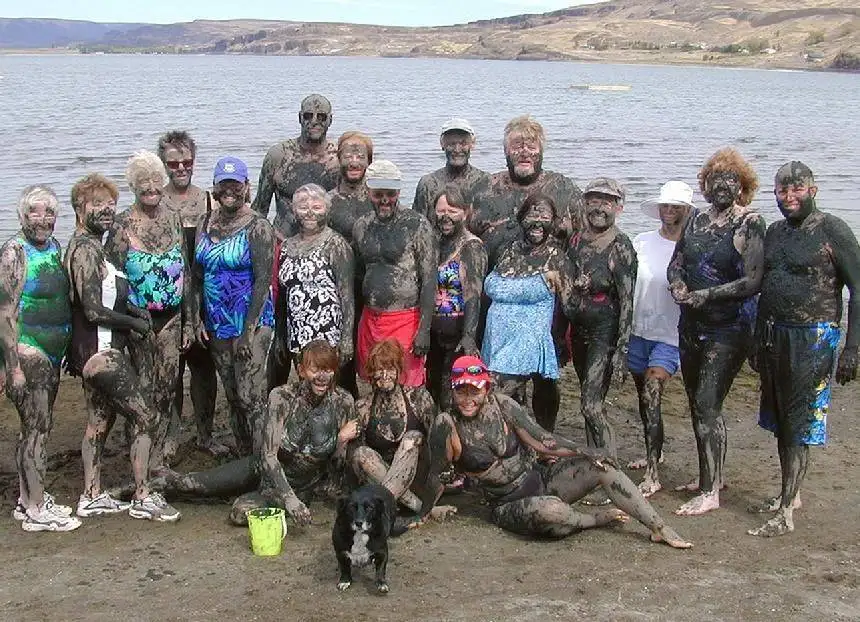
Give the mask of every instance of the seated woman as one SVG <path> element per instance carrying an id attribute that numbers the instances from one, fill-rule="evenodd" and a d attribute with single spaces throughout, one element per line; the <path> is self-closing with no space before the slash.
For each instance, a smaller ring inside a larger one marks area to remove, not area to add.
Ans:
<path id="1" fill-rule="evenodd" d="M 434 459 L 429 481 L 436 496 L 441 492 L 436 475 L 450 462 L 471 476 L 491 502 L 493 522 L 504 529 L 518 534 L 545 537 L 565 537 L 583 529 L 627 521 L 630 514 L 651 530 L 651 541 L 665 543 L 675 548 L 688 548 L 692 546 L 665 523 L 628 477 L 608 460 L 576 450 L 571 442 L 538 426 L 522 407 L 510 398 L 494 392 L 489 372 L 480 358 L 465 356 L 456 360 L 452 369 L 453 410 L 438 416 L 431 432 L 431 449 Z M 602 487 L 619 509 L 606 509 L 593 514 L 578 513 L 569 506 L 597 487 Z M 538 461 L 535 456 L 556 459 L 549 464 Z M 432 495 L 427 501 L 429 508 L 433 500 Z"/>
<path id="2" fill-rule="evenodd" d="M 352 396 L 334 383 L 339 364 L 338 351 L 324 340 L 310 342 L 301 352 L 298 367 L 300 382 L 294 385 L 277 387 L 269 394 L 269 409 L 264 421 L 261 450 L 259 454 L 239 459 L 203 472 L 195 472 L 184 475 L 171 471 L 153 481 L 153 486 L 160 486 L 167 492 L 213 497 L 242 494 L 234 501 L 229 520 L 238 526 L 247 524 L 246 511 L 260 507 L 282 507 L 299 524 L 309 524 L 311 513 L 299 496 L 307 499 L 326 485 L 338 457 L 343 455 L 346 444 L 359 436 L 360 428 Z"/>
<path id="3" fill-rule="evenodd" d="M 352 466 L 360 480 L 385 485 L 404 506 L 417 513 L 421 508 L 421 500 L 410 488 L 415 487 L 418 494 L 422 494 L 420 487 L 427 475 L 429 454 L 426 450 L 426 438 L 436 413 L 436 408 L 427 390 L 423 387 L 405 387 L 400 382 L 404 367 L 404 352 L 399 342 L 393 339 L 386 339 L 373 346 L 369 353 L 365 368 L 367 376 L 371 381 L 372 393 L 356 402 L 356 409 L 363 432 L 351 458 Z"/>

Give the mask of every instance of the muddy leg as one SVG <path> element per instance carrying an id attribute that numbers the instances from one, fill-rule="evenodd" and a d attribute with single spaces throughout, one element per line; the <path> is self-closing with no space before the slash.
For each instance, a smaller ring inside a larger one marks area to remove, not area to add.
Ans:
<path id="1" fill-rule="evenodd" d="M 532 376 L 533 382 L 533 391 L 532 406 L 537 423 L 546 430 L 551 432 L 554 431 L 561 399 L 559 386 L 557 381 L 553 379 L 540 377 L 536 374 Z"/>
<path id="2" fill-rule="evenodd" d="M 224 456 L 229 454 L 229 447 L 217 442 L 212 438 L 217 394 L 217 373 L 210 351 L 196 343 L 189 351 L 186 358 L 190 374 L 190 394 L 194 413 L 194 417 L 197 433 L 197 447 L 215 456 Z"/>
<path id="3" fill-rule="evenodd" d="M 269 507 L 274 507 L 269 502 L 267 498 L 258 491 L 252 491 L 238 497 L 233 503 L 230 510 L 229 519 L 232 524 L 239 526 L 248 526 L 247 512 L 254 509 Z"/>
<path id="4" fill-rule="evenodd" d="M 100 477 L 102 456 L 106 440 L 116 418 L 113 412 L 99 394 L 89 384 L 84 383 L 84 392 L 87 405 L 88 419 L 81 448 L 84 484 L 83 489 L 84 494 L 91 499 L 97 498 L 101 491 L 101 484 Z"/>
<path id="5" fill-rule="evenodd" d="M 796 445 L 780 438 L 778 442 L 780 446 L 779 450 L 782 482 L 779 505 L 776 509 L 776 515 L 760 527 L 747 531 L 751 535 L 769 537 L 789 533 L 794 530 L 793 515 L 793 510 L 799 507 L 799 490 L 808 468 L 809 450 L 809 445 Z"/>
<path id="6" fill-rule="evenodd" d="M 237 372 L 234 351 L 234 340 L 226 340 L 212 339 L 209 344 L 213 357 L 225 394 L 230 410 L 230 424 L 236 445 L 237 451 L 240 456 L 248 456 L 251 452 L 251 435 L 244 418 L 245 412 L 239 399 L 236 376 Z"/>
<path id="7" fill-rule="evenodd" d="M 614 459 L 617 453 L 614 431 L 606 418 L 604 402 L 609 389 L 611 378 L 611 361 L 612 351 L 608 344 L 601 341 L 602 337 L 579 334 L 573 338 L 574 358 L 574 366 L 580 383 L 581 395 L 581 411 L 585 422 L 587 447 L 604 449 Z"/>
<path id="8" fill-rule="evenodd" d="M 493 521 L 504 529 L 522 535 L 559 538 L 568 536 L 581 530 L 605 525 L 614 522 L 625 522 L 627 518 L 624 513 L 616 509 L 605 510 L 592 514 L 575 512 L 567 503 L 555 496 L 540 496 L 525 498 L 498 506 L 493 512 Z"/>
<path id="9" fill-rule="evenodd" d="M 643 424 L 644 435 L 646 450 L 646 470 L 643 480 L 639 486 L 644 496 L 648 497 L 661 489 L 658 472 L 658 464 L 662 458 L 663 452 L 664 432 L 661 411 L 661 399 L 666 380 L 670 377 L 664 368 L 653 367 L 647 369 L 644 375 L 633 374 L 634 381 L 637 389 L 640 416 Z"/>
<path id="10" fill-rule="evenodd" d="M 388 488 L 399 502 L 414 512 L 419 512 L 421 508 L 421 502 L 416 495 L 409 490 L 416 471 L 420 443 L 401 452 L 403 441 L 395 454 L 391 467 L 386 463 L 378 452 L 366 446 L 358 447 L 354 453 L 352 466 L 360 480 L 384 485 Z M 396 465 L 397 471 L 392 473 Z"/>
<path id="11" fill-rule="evenodd" d="M 262 425 L 268 402 L 268 394 L 266 387 L 267 361 L 273 334 L 272 328 L 267 327 L 261 327 L 256 330 L 252 343 L 250 359 L 239 357 L 234 363 L 236 375 L 236 388 L 242 420 L 249 436 L 251 451 L 255 453 L 259 451 L 262 439 Z"/>

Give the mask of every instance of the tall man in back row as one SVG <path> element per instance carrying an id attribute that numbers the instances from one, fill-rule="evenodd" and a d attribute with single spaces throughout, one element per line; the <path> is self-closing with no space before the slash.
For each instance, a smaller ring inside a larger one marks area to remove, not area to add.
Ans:
<path id="1" fill-rule="evenodd" d="M 471 125 L 465 118 L 451 118 L 441 127 L 440 146 L 445 154 L 446 162 L 444 167 L 421 177 L 416 188 L 412 208 L 426 217 L 431 224 L 435 222 L 435 204 L 446 187 L 450 185 L 456 186 L 465 200 L 471 205 L 478 194 L 489 189 L 490 175 L 469 163 L 471 152 L 475 144 L 475 133 Z"/>
<path id="2" fill-rule="evenodd" d="M 782 166 L 776 174 L 774 190 L 778 207 L 785 219 L 769 225 L 764 242 L 764 267 L 756 332 L 757 350 L 750 362 L 761 373 L 761 399 L 759 425 L 776 435 L 781 469 L 781 494 L 749 509 L 758 512 L 776 511 L 776 515 L 756 529 L 749 530 L 749 535 L 774 536 L 794 531 L 793 510 L 800 507 L 799 490 L 807 470 L 810 445 L 824 445 L 826 438 L 826 420 L 831 395 L 830 384 L 841 336 L 839 326 L 843 309 L 842 290 L 847 285 L 849 292 L 847 334 L 845 344 L 836 366 L 836 381 L 843 385 L 856 378 L 860 340 L 860 302 L 855 300 L 860 282 L 860 246 L 848 225 L 838 217 L 819 211 L 815 201 L 817 192 L 812 171 L 800 161 L 793 161 Z"/>
<path id="3" fill-rule="evenodd" d="M 276 213 L 273 223 L 276 233 L 281 240 L 299 233 L 291 210 L 292 194 L 300 187 L 309 183 L 315 183 L 330 191 L 337 185 L 339 167 L 336 146 L 325 138 L 332 121 L 331 103 L 323 95 L 313 94 L 306 97 L 301 104 L 299 114 L 301 133 L 298 138 L 285 140 L 271 147 L 264 158 L 257 188 L 257 192 L 252 207 L 267 218 L 273 194 L 276 202 Z"/>
<path id="4" fill-rule="evenodd" d="M 412 209 L 404 209 L 398 204 L 402 182 L 400 170 L 389 160 L 375 160 L 367 169 L 365 178 L 374 212 L 358 219 L 353 228 L 353 239 L 357 262 L 363 270 L 362 295 L 365 306 L 359 322 L 356 349 L 356 363 L 360 374 L 364 377 L 367 357 L 373 345 L 387 338 L 395 338 L 405 351 L 401 383 L 407 386 L 422 386 L 425 382 L 425 361 L 430 345 L 430 326 L 435 304 L 437 269 L 437 252 L 435 234 L 427 219 Z M 389 373 L 382 369 L 377 373 Z"/>

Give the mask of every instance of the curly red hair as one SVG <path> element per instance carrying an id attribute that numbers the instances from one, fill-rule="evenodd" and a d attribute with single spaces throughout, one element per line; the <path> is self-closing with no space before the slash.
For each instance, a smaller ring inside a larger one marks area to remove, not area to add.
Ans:
<path id="1" fill-rule="evenodd" d="M 714 172 L 734 172 L 740 177 L 741 190 L 738 200 L 738 204 L 745 206 L 751 203 L 759 187 L 758 177 L 752 166 L 741 155 L 735 148 L 725 147 L 713 154 L 704 164 L 698 175 L 700 189 L 706 200 L 710 202 L 709 194 L 706 189 L 707 181 Z"/>
<path id="2" fill-rule="evenodd" d="M 372 347 L 365 363 L 365 374 L 370 379 L 376 371 L 387 368 L 393 368 L 398 370 L 398 375 L 403 372 L 405 352 L 402 346 L 396 339 L 388 338 L 379 342 Z"/>

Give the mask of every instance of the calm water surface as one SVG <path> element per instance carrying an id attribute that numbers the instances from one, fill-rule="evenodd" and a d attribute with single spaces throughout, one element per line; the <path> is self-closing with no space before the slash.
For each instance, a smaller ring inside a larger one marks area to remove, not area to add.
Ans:
<path id="1" fill-rule="evenodd" d="M 360 129 L 373 136 L 377 157 L 395 160 L 405 175 L 404 201 L 410 202 L 418 177 L 444 164 L 437 129 L 448 116 L 467 116 L 479 135 L 472 163 L 491 172 L 505 168 L 500 137 L 508 119 L 528 112 L 544 124 L 548 138 L 543 166 L 570 176 L 582 187 L 598 174 L 618 178 L 629 190 L 621 226 L 632 235 L 655 225 L 639 212 L 638 202 L 657 193 L 662 182 L 675 177 L 694 185 L 701 162 L 722 145 L 735 145 L 755 165 L 763 184 L 755 204 L 769 222 L 779 217 L 771 194 L 774 170 L 788 159 L 803 159 L 817 175 L 820 205 L 845 219 L 859 232 L 858 198 L 860 79 L 851 75 L 706 68 L 500 61 L 222 56 L 12 56 L 0 57 L 0 106 L 5 114 L 0 137 L 4 149 L 0 190 L 0 235 L 4 240 L 18 228 L 14 205 L 21 188 L 30 183 L 50 183 L 64 201 L 56 233 L 64 244 L 75 223 L 67 196 L 74 181 L 88 172 L 103 172 L 120 183 L 122 208 L 132 200 L 123 180 L 124 162 L 135 149 L 155 149 L 157 137 L 165 130 L 187 128 L 199 143 L 195 183 L 208 186 L 215 160 L 225 154 L 237 155 L 248 163 L 255 184 L 265 151 L 275 142 L 298 134 L 297 111 L 303 95 L 320 91 L 332 100 L 334 120 L 328 136 L 334 140 L 345 130 Z M 630 84 L 628 92 L 596 92 L 569 90 L 570 84 Z"/>

